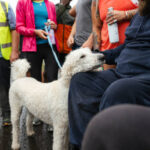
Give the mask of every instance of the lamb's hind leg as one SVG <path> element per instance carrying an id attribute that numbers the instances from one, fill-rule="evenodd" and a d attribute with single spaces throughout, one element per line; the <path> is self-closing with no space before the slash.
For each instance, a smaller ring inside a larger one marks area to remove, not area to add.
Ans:
<path id="1" fill-rule="evenodd" d="M 13 105 L 9 105 L 11 106 L 11 115 L 12 129 L 12 149 L 14 150 L 18 150 L 20 147 L 19 138 L 20 130 L 19 121 L 20 123 L 21 108 L 23 108 L 19 105 L 15 104 L 15 101 Z"/>
<path id="2" fill-rule="evenodd" d="M 32 123 L 34 118 L 34 116 L 27 110 L 26 124 L 26 127 L 27 135 L 30 136 L 34 135 L 35 132 L 34 132 Z"/>
<path id="3" fill-rule="evenodd" d="M 68 140 L 68 126 L 66 125 L 65 127 L 64 124 L 61 126 L 62 125 L 58 126 L 54 124 L 53 139 L 53 150 L 68 150 L 69 141 Z"/>

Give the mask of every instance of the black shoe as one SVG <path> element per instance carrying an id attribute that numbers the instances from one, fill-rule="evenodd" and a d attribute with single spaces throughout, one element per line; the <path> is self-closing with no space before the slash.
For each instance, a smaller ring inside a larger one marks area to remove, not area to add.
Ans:
<path id="1" fill-rule="evenodd" d="M 11 125 L 10 112 L 4 112 L 2 113 L 3 119 L 3 124 L 1 124 L 5 127 L 6 126 L 10 126 Z"/>
<path id="2" fill-rule="evenodd" d="M 11 122 L 10 117 L 3 117 L 3 125 L 4 127 L 12 125 L 11 124 Z"/>

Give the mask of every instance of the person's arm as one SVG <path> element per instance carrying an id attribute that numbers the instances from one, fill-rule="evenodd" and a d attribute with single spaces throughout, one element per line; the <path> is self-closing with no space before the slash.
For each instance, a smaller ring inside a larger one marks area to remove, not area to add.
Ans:
<path id="1" fill-rule="evenodd" d="M 103 53 L 105 57 L 106 63 L 106 64 L 113 65 L 115 64 L 115 59 L 119 56 L 121 52 L 124 48 L 125 47 L 125 43 L 121 45 L 116 48 L 103 51 L 104 52 L 99 52 L 102 53 Z"/>
<path id="2" fill-rule="evenodd" d="M 43 39 L 47 39 L 47 35 L 49 35 L 43 30 L 39 30 L 32 28 L 27 28 L 26 25 L 25 21 L 26 19 L 25 13 L 26 15 L 25 11 L 24 7 L 25 7 L 24 1 L 19 0 L 17 4 L 16 11 L 16 29 L 21 35 L 28 36 L 36 36 L 36 35 L 41 38 Z"/>
<path id="3" fill-rule="evenodd" d="M 76 17 L 76 6 L 75 6 L 69 10 L 69 14 L 73 17 Z"/>
<path id="4" fill-rule="evenodd" d="M 100 20 L 99 7 L 98 8 L 99 4 L 99 0 L 93 0 L 92 3 L 91 11 L 92 13 L 92 23 L 93 37 L 93 47 L 94 51 L 96 49 L 100 49 L 101 39 L 101 35 L 102 21 Z"/>
<path id="5" fill-rule="evenodd" d="M 60 3 L 64 5 L 64 6 L 69 4 L 70 2 L 70 0 L 61 0 Z"/>
<path id="6" fill-rule="evenodd" d="M 10 58 L 10 62 L 12 62 L 17 59 L 19 58 L 19 47 L 20 37 L 19 33 L 16 32 L 16 30 L 12 30 L 11 32 L 12 38 L 12 50 Z"/>
<path id="7" fill-rule="evenodd" d="M 71 32 L 67 41 L 68 48 L 69 46 L 71 48 L 73 46 L 74 42 L 74 38 L 76 31 L 76 19 L 74 23 L 75 24 L 73 24 Z"/>
<path id="8" fill-rule="evenodd" d="M 136 13 L 137 13 L 138 9 L 137 7 L 136 9 L 125 11 L 119 11 L 115 10 L 111 12 L 109 12 L 107 13 L 106 22 L 109 24 L 113 24 L 114 22 L 118 22 L 131 20 Z"/>
<path id="9" fill-rule="evenodd" d="M 93 46 L 93 49 L 99 49 L 100 45 L 100 37 L 101 23 L 100 19 L 99 12 L 98 4 L 99 0 L 93 0 L 92 3 L 91 9 L 92 23 L 92 28 L 93 32 L 92 32 L 87 40 L 87 41 L 84 42 L 82 46 L 83 47 L 89 47 L 91 50 Z"/>
<path id="10" fill-rule="evenodd" d="M 33 31 L 36 29 L 32 28 L 27 28 L 26 25 L 25 20 L 26 18 L 25 13 L 26 15 L 25 11 L 24 6 L 25 8 L 23 1 L 19 0 L 17 4 L 16 11 L 16 29 L 21 35 L 30 36 L 35 36 L 35 32 Z"/>
<path id="11" fill-rule="evenodd" d="M 52 3 L 50 3 L 52 8 L 53 20 L 50 20 L 50 22 L 46 22 L 45 25 L 48 26 L 50 25 L 51 27 L 51 29 L 56 30 L 57 30 L 57 21 L 56 16 L 57 18 L 56 13 L 56 8 L 54 4 Z"/>
<path id="12" fill-rule="evenodd" d="M 93 33 L 91 33 L 89 37 L 82 45 L 83 48 L 87 47 L 91 49 L 92 49 L 93 45 Z"/>
<path id="13" fill-rule="evenodd" d="M 12 50 L 10 58 L 10 62 L 14 61 L 14 60 L 18 59 L 19 55 L 19 43 L 20 37 L 18 33 L 16 31 L 16 20 L 15 15 L 11 7 L 10 6 L 9 4 L 8 6 L 8 21 L 11 32 L 12 40 Z"/>
<path id="14" fill-rule="evenodd" d="M 55 30 L 57 29 L 57 20 L 56 16 L 57 18 L 56 13 L 56 8 L 54 4 L 50 4 L 53 6 L 51 6 L 53 9 L 53 21 L 52 19 L 50 25 L 51 23 L 51 28 Z"/>

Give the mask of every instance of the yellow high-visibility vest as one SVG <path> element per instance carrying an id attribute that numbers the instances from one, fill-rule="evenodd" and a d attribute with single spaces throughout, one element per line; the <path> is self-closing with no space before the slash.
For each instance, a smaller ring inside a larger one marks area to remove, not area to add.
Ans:
<path id="1" fill-rule="evenodd" d="M 10 58 L 12 47 L 12 42 L 11 33 L 9 25 L 7 15 L 8 17 L 8 3 L 6 2 L 0 2 L 0 47 L 2 55 L 4 59 L 9 60 Z"/>

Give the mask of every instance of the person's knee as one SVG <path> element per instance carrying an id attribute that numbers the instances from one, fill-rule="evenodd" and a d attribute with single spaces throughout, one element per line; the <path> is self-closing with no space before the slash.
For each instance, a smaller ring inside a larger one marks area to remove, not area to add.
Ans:
<path id="1" fill-rule="evenodd" d="M 133 101 L 137 100 L 135 99 L 135 95 L 137 91 L 137 82 L 135 80 L 129 79 L 122 79 L 117 81 L 116 81 L 109 86 L 105 92 L 101 100 L 101 104 L 100 109 L 103 109 L 113 105 L 124 103 L 137 103 Z"/>
<path id="2" fill-rule="evenodd" d="M 76 74 L 72 77 L 71 81 L 70 86 L 70 90 L 74 88 L 71 88 L 73 86 L 77 86 L 81 84 L 82 82 L 83 80 L 84 82 L 84 74 L 86 73 L 81 72 Z"/>

